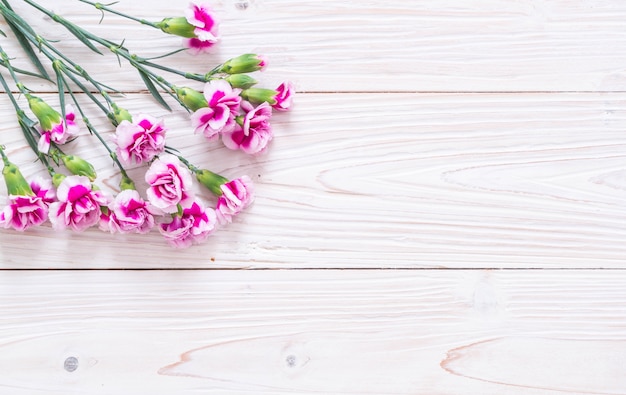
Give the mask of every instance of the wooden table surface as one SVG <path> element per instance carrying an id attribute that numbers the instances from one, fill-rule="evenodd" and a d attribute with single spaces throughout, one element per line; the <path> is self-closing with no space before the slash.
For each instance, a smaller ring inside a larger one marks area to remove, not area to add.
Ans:
<path id="1" fill-rule="evenodd" d="M 626 394 L 626 2 L 619 0 L 538 0 L 340 1 L 228 0 L 211 2 L 220 16 L 222 40 L 214 54 L 197 58 L 180 52 L 162 63 L 199 73 L 241 52 L 267 54 L 271 65 L 256 77 L 269 88 L 288 78 L 298 91 L 293 111 L 274 116 L 275 138 L 268 152 L 254 158 L 193 134 L 187 113 L 178 109 L 170 113 L 156 105 L 131 67 L 119 65 L 112 54 L 96 55 L 77 45 L 65 31 L 18 0 L 10 0 L 14 7 L 69 55 L 80 58 L 84 67 L 126 93 L 118 102 L 131 111 L 149 111 L 171 128 L 169 142 L 193 162 L 233 178 L 248 173 L 258 186 L 254 206 L 202 245 L 183 250 L 171 249 L 156 231 L 144 236 L 113 236 L 92 228 L 84 233 L 54 232 L 48 224 L 24 233 L 0 230 L 0 393 L 13 395 L 86 394 L 426 394 L 435 395 Z M 45 5 L 62 15 L 148 58 L 179 48 L 180 40 L 114 16 L 105 15 L 75 0 L 45 0 Z M 0 130 L 8 154 L 28 177 L 45 173 L 24 141 L 6 93 L 1 95 Z M 95 163 L 102 188 L 114 192 L 120 176 L 97 141 L 84 130 L 70 149 Z M 186 0 L 122 0 L 113 7 L 152 21 L 183 14 Z M 51 103 L 59 103 L 53 86 L 32 78 L 26 84 Z M 0 42 L 18 66 L 29 67 L 10 34 Z M 109 139 L 114 132 L 93 106 L 85 105 L 94 123 Z M 146 168 L 137 168 L 130 174 L 140 178 Z"/>

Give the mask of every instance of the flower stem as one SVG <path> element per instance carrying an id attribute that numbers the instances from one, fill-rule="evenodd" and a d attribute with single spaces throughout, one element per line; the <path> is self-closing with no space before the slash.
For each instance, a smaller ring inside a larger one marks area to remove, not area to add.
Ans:
<path id="1" fill-rule="evenodd" d="M 110 8 L 106 5 L 86 0 L 79 0 L 79 1 L 93 6 L 97 9 L 101 11 L 105 11 L 114 14 L 140 23 L 160 30 L 160 29 L 156 23 L 148 21 L 144 19 L 137 18 L 132 16 Z"/>

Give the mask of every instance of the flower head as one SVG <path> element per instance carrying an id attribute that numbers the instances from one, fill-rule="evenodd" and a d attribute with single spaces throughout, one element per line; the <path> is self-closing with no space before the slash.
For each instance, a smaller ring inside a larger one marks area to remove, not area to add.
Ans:
<path id="1" fill-rule="evenodd" d="M 239 149 L 249 154 L 258 154 L 264 151 L 273 137 L 273 133 L 269 122 L 272 112 L 269 103 L 265 102 L 254 108 L 250 103 L 243 101 L 241 107 L 247 112 L 241 122 L 243 124 L 231 131 L 222 133 L 222 140 L 226 147 L 235 150 Z"/>
<path id="2" fill-rule="evenodd" d="M 48 212 L 48 207 L 41 197 L 35 194 L 30 185 L 25 179 L 17 166 L 9 161 L 4 152 L 3 147 L 0 147 L 0 152 L 4 165 L 2 172 L 9 195 L 9 202 L 0 213 L 0 226 L 7 228 L 11 227 L 19 231 L 23 231 L 30 227 L 39 225 L 46 220 Z"/>
<path id="3" fill-rule="evenodd" d="M 37 196 L 19 196 L 9 195 L 9 203 L 0 213 L 0 225 L 6 228 L 12 228 L 18 231 L 24 231 L 30 227 L 37 226 L 44 222 L 48 216 L 48 207 L 41 197 Z"/>
<path id="4" fill-rule="evenodd" d="M 218 21 L 212 9 L 206 4 L 193 1 L 185 11 L 185 17 L 180 17 L 166 18 L 156 24 L 161 30 L 167 33 L 183 37 L 185 46 L 189 48 L 195 54 L 207 51 L 217 43 L 219 39 L 218 30 Z"/>
<path id="5" fill-rule="evenodd" d="M 178 205 L 184 206 L 194 198 L 191 190 L 192 182 L 191 172 L 183 166 L 179 159 L 175 156 L 170 154 L 166 154 L 161 156 L 152 163 L 145 176 L 145 180 L 149 185 L 147 192 L 148 199 L 152 205 L 166 213 L 174 213 L 179 210 Z"/>
<path id="6" fill-rule="evenodd" d="M 44 203 L 48 206 L 56 200 L 56 191 L 52 183 L 51 179 L 39 176 L 30 181 L 30 186 L 35 196 L 41 198 Z"/>
<path id="7" fill-rule="evenodd" d="M 200 202 L 196 200 L 188 207 L 182 210 L 181 215 L 174 215 L 171 222 L 161 224 L 159 230 L 171 246 L 178 248 L 185 248 L 190 246 L 195 243 L 199 243 L 205 240 L 208 236 L 215 229 L 216 221 L 216 214 L 212 209 L 204 207 Z"/>
<path id="8" fill-rule="evenodd" d="M 207 101 L 207 106 L 196 110 L 191 116 L 191 121 L 196 133 L 201 131 L 207 139 L 212 140 L 216 138 L 219 133 L 232 130 L 236 126 L 235 117 L 237 113 L 241 102 L 240 89 L 233 89 L 229 83 L 223 80 L 213 80 L 206 84 L 204 90 L 204 95 Z"/>
<path id="9" fill-rule="evenodd" d="M 222 194 L 218 199 L 216 207 L 216 215 L 219 223 L 223 225 L 232 222 L 232 218 L 238 214 L 251 204 L 254 199 L 254 185 L 248 176 L 244 176 L 223 184 L 220 187 Z"/>
<path id="10" fill-rule="evenodd" d="M 132 189 L 128 189 L 120 192 L 108 207 L 108 213 L 101 222 L 101 228 L 112 233 L 137 233 L 144 234 L 149 232 L 155 224 L 152 210 L 149 204 L 143 200 L 137 191 Z"/>
<path id="11" fill-rule="evenodd" d="M 75 121 L 75 115 L 73 107 L 68 104 L 65 111 L 65 122 L 62 121 L 59 113 L 58 120 L 54 115 L 44 118 L 44 123 L 40 119 L 41 132 L 40 130 L 41 135 L 38 142 L 38 150 L 43 153 L 48 153 L 52 142 L 59 144 L 65 144 L 70 139 L 77 135 L 79 131 L 79 127 Z M 46 125 L 47 129 L 43 126 Z M 51 109 L 50 110 L 57 112 Z"/>
<path id="12" fill-rule="evenodd" d="M 286 111 L 290 109 L 293 102 L 294 88 L 292 82 L 286 81 L 279 85 L 276 89 L 277 93 L 274 98 L 275 102 L 272 106 L 275 109 L 279 111 Z"/>
<path id="13" fill-rule="evenodd" d="M 141 114 L 133 118 L 135 119 L 131 122 L 125 119 L 119 123 L 116 129 L 114 140 L 117 146 L 117 154 L 121 161 L 126 164 L 139 164 L 147 162 L 163 152 L 165 147 L 165 138 L 166 130 L 163 124 L 163 121 L 145 114 Z"/>
<path id="14" fill-rule="evenodd" d="M 107 206 L 109 202 L 109 198 L 105 196 L 102 192 L 94 188 L 88 178 L 84 176 L 77 176 L 73 175 L 64 178 L 57 189 L 57 195 L 58 201 L 50 204 L 49 211 L 49 218 L 54 229 L 59 230 L 63 230 L 67 228 L 77 231 L 82 231 L 96 224 L 100 221 L 101 213 L 101 207 Z"/>

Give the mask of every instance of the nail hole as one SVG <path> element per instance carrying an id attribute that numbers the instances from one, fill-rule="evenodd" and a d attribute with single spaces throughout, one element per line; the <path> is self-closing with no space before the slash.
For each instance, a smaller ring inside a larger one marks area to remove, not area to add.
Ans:
<path id="1" fill-rule="evenodd" d="M 64 369 L 69 372 L 74 372 L 78 367 L 78 360 L 77 358 L 72 356 L 73 357 L 68 357 L 64 362 Z"/>
<path id="2" fill-rule="evenodd" d="M 296 363 L 296 358 L 294 355 L 290 355 L 286 357 L 286 361 L 288 366 L 291 367 L 295 367 Z"/>

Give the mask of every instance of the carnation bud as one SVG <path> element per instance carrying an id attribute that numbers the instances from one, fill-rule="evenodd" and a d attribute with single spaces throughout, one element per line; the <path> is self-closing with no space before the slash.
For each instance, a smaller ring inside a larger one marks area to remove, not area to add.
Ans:
<path id="1" fill-rule="evenodd" d="M 232 74 L 225 78 L 226 81 L 230 83 L 230 85 L 234 88 L 246 89 L 250 88 L 258 82 L 253 78 L 248 75 L 244 74 Z"/>
<path id="2" fill-rule="evenodd" d="M 275 98 L 278 92 L 274 90 L 262 88 L 251 88 L 242 91 L 240 95 L 245 100 L 255 103 L 260 103 L 267 102 L 271 105 L 273 105 L 277 102 Z"/>
<path id="3" fill-rule="evenodd" d="M 20 196 L 35 196 L 29 184 L 25 179 L 21 173 L 19 169 L 15 164 L 9 162 L 5 164 L 2 173 L 6 183 L 7 191 L 9 195 Z"/>
<path id="4" fill-rule="evenodd" d="M 113 113 L 115 120 L 118 124 L 125 120 L 131 122 L 132 122 L 132 117 L 130 113 L 126 109 L 118 107 L 118 106 L 114 104 L 113 107 L 114 111 Z"/>
<path id="5" fill-rule="evenodd" d="M 220 71 L 229 74 L 234 74 L 247 73 L 262 70 L 266 67 L 267 63 L 267 59 L 263 56 L 254 54 L 245 54 L 231 59 L 225 62 L 220 69 Z"/>
<path id="6" fill-rule="evenodd" d="M 46 131 L 52 130 L 53 126 L 59 124 L 61 121 L 61 114 L 55 110 L 44 101 L 38 97 L 27 94 L 28 103 L 31 110 L 39 121 L 41 128 Z"/>
<path id="7" fill-rule="evenodd" d="M 129 178 L 125 176 L 123 176 L 119 184 L 121 190 L 136 190 L 134 182 Z"/>
<path id="8" fill-rule="evenodd" d="M 58 188 L 59 186 L 63 181 L 66 177 L 64 174 L 59 173 L 55 173 L 52 177 L 52 182 L 55 187 Z"/>
<path id="9" fill-rule="evenodd" d="M 93 182 L 97 176 L 94 167 L 90 163 L 83 159 L 79 157 L 71 155 L 63 155 L 61 158 L 63 162 L 66 167 L 72 174 L 80 176 L 85 176 L 89 178 L 89 180 Z"/>
<path id="10" fill-rule="evenodd" d="M 160 22 L 156 23 L 156 26 L 166 33 L 186 38 L 192 38 L 196 37 L 195 30 L 196 27 L 189 23 L 185 17 L 174 17 L 172 18 L 165 18 Z"/>
<path id="11" fill-rule="evenodd" d="M 195 172 L 196 177 L 200 183 L 210 190 L 214 195 L 219 196 L 223 194 L 220 187 L 225 183 L 229 181 L 228 179 L 224 177 L 205 169 Z"/>
<path id="12" fill-rule="evenodd" d="M 192 111 L 195 111 L 201 108 L 207 107 L 208 105 L 207 101 L 203 93 L 188 87 L 182 87 L 180 88 L 176 87 L 175 90 L 178 98 L 182 101 L 184 105 Z"/>

